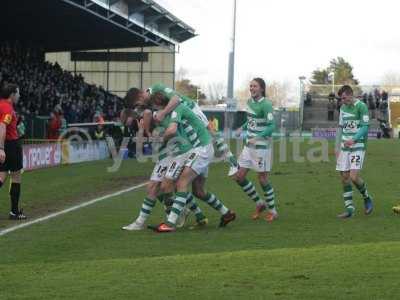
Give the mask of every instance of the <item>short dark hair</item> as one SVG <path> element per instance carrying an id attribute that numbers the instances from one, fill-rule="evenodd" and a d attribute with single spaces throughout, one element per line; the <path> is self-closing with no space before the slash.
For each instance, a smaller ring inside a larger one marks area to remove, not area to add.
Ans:
<path id="1" fill-rule="evenodd" d="M 259 77 L 255 78 L 251 81 L 255 81 L 259 84 L 263 91 L 262 92 L 262 96 L 265 97 L 266 95 L 266 85 L 265 81 L 261 78 L 257 78 Z"/>
<path id="2" fill-rule="evenodd" d="M 340 96 L 344 93 L 349 95 L 353 95 L 353 90 L 350 85 L 344 85 L 339 89 L 338 94 Z"/>
<path id="3" fill-rule="evenodd" d="M 165 106 L 168 104 L 169 100 L 168 98 L 164 96 L 161 92 L 157 92 L 151 95 L 151 103 L 154 104 L 160 105 L 164 107 Z"/>
<path id="4" fill-rule="evenodd" d="M 5 83 L 2 88 L 1 91 L 1 98 L 6 99 L 10 98 L 11 95 L 15 93 L 17 93 L 18 87 L 16 84 L 6 83 Z"/>
<path id="5" fill-rule="evenodd" d="M 125 107 L 130 109 L 134 108 L 136 102 L 137 102 L 141 90 L 135 87 L 128 90 L 126 95 L 124 98 L 124 105 Z"/>

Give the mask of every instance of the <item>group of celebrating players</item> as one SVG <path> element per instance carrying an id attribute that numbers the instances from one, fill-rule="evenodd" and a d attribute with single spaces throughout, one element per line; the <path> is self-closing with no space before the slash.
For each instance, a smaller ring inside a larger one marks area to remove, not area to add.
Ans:
<path id="1" fill-rule="evenodd" d="M 197 226 L 203 226 L 209 223 L 195 199 L 201 199 L 221 214 L 219 226 L 223 227 L 235 220 L 236 214 L 224 204 L 216 194 L 206 191 L 205 184 L 210 164 L 216 156 L 230 164 L 229 175 L 255 203 L 255 211 L 251 219 L 259 219 L 265 210 L 265 220 L 272 222 L 278 218 L 278 214 L 275 203 L 275 192 L 268 178 L 272 163 L 272 135 L 275 128 L 272 104 L 266 97 L 266 84 L 262 78 L 254 78 L 250 83 L 251 98 L 247 101 L 247 120 L 237 132 L 244 131 L 244 147 L 238 160 L 233 155 L 223 138 L 209 127 L 207 119 L 195 101 L 161 84 L 157 84 L 145 91 L 134 88 L 128 92 L 125 99 L 127 108 L 122 112 L 122 119 L 132 118 L 133 112 L 141 119 L 140 125 L 147 136 L 158 137 L 160 142 L 158 159 L 147 186 L 147 193 L 138 216 L 133 223 L 122 228 L 126 230 L 142 230 L 158 199 L 165 207 L 167 215 L 166 221 L 156 226 L 148 226 L 158 232 L 172 232 L 183 225 L 187 216 L 191 211 L 195 216 Z M 366 185 L 359 175 L 364 160 L 369 122 L 368 110 L 364 103 L 355 99 L 350 86 L 343 86 L 339 92 L 344 104 L 341 110 L 337 140 L 337 169 L 341 174 L 343 184 L 345 211 L 337 216 L 341 218 L 350 218 L 354 213 L 352 184 L 360 191 L 364 199 L 365 214 L 370 214 L 373 210 L 372 198 L 367 191 Z M 245 177 L 250 170 L 257 172 L 259 183 L 264 193 L 263 198 L 259 195 L 253 183 Z"/>
<path id="2" fill-rule="evenodd" d="M 155 166 L 147 186 L 147 194 L 144 200 L 138 218 L 132 223 L 122 228 L 126 230 L 140 230 L 145 228 L 145 223 L 158 200 L 165 204 L 167 215 L 166 221 L 153 228 L 156 232 L 171 232 L 182 226 L 188 213 L 193 212 L 196 219 L 196 225 L 203 226 L 209 222 L 195 200 L 200 199 L 219 212 L 221 216 L 219 226 L 223 227 L 235 220 L 236 216 L 235 212 L 228 208 L 217 195 L 205 189 L 205 185 L 209 168 L 215 157 L 223 159 L 230 164 L 229 177 L 233 178 L 256 204 L 256 210 L 252 219 L 258 219 L 263 211 L 267 210 L 266 219 L 271 222 L 279 217 L 275 207 L 275 200 L 274 191 L 268 180 L 268 173 L 271 168 L 271 137 L 275 127 L 272 104 L 265 96 L 266 85 L 263 79 L 255 78 L 250 85 L 251 98 L 248 102 L 247 121 L 241 128 L 246 131 L 245 144 L 242 154 L 237 161 L 222 137 L 209 126 L 208 120 L 195 101 L 185 96 L 180 95 L 171 89 L 158 83 L 145 91 L 134 88 L 128 91 L 125 99 L 127 107 L 122 114 L 122 120 L 126 120 L 135 114 L 141 118 L 140 124 L 147 136 L 160 137 L 160 146 L 158 150 L 158 161 Z M 245 177 L 250 169 L 255 170 L 265 194 L 265 200 L 259 196 L 253 184 Z"/>
<path id="3" fill-rule="evenodd" d="M 130 89 L 125 98 L 125 108 L 121 113 L 121 121 L 127 124 L 136 119 L 145 136 L 157 141 L 158 149 L 156 151 L 158 158 L 147 186 L 147 192 L 138 216 L 133 223 L 123 227 L 124 230 L 142 230 L 158 200 L 164 205 L 166 213 L 166 221 L 150 228 L 158 232 L 173 232 L 184 225 L 187 215 L 193 213 L 196 219 L 196 226 L 205 226 L 209 222 L 197 202 L 197 199 L 204 201 L 220 214 L 220 227 L 224 227 L 237 218 L 235 212 L 226 206 L 218 196 L 205 188 L 210 164 L 217 158 L 226 162 L 230 165 L 228 176 L 234 180 L 255 204 L 255 211 L 251 219 L 259 219 L 265 211 L 265 221 L 272 222 L 278 218 L 275 200 L 275 192 L 269 180 L 272 162 L 272 136 L 275 126 L 272 103 L 266 97 L 266 84 L 262 78 L 254 78 L 250 83 L 249 89 L 251 97 L 247 102 L 247 120 L 236 133 L 244 133 L 244 146 L 238 160 L 232 153 L 222 136 L 211 128 L 206 117 L 195 101 L 161 84 L 154 85 L 146 91 L 135 88 Z M 364 200 L 364 212 L 367 216 L 373 212 L 373 200 L 367 190 L 366 184 L 359 174 L 364 162 L 367 143 L 369 122 L 368 109 L 364 103 L 354 97 L 352 88 L 345 84 L 339 92 L 342 102 L 336 139 L 336 170 L 340 172 L 343 186 L 343 196 L 345 211 L 337 216 L 343 219 L 353 217 L 355 210 L 353 199 L 353 186 L 358 189 Z M 10 219 L 23 221 L 26 217 L 19 208 L 22 162 L 22 149 L 16 127 L 17 121 L 13 105 L 17 103 L 19 98 L 19 88 L 15 85 L 9 84 L 2 89 L 2 98 L 0 102 L 0 188 L 10 173 L 11 179 L 10 198 L 11 204 Z M 246 176 L 250 169 L 257 173 L 259 183 L 263 191 L 263 196 L 259 195 L 253 183 Z M 400 206 L 393 208 L 394 212 L 400 213 Z"/>

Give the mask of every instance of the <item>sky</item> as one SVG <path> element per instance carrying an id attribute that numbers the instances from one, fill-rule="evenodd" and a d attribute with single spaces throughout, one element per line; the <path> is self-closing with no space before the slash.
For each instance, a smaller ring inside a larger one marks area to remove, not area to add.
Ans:
<path id="1" fill-rule="evenodd" d="M 246 86 L 251 77 L 260 76 L 269 81 L 289 82 L 297 86 L 299 76 L 310 77 L 313 70 L 327 67 L 331 59 L 340 56 L 344 57 L 354 68 L 353 73 L 362 85 L 379 84 L 384 74 L 391 72 L 400 73 L 400 23 L 399 18 L 400 2 L 392 0 L 371 1 L 341 0 L 330 1 L 322 0 L 237 0 L 236 54 L 235 59 L 235 90 Z M 180 19 L 195 29 L 197 36 L 181 44 L 176 59 L 176 69 L 183 68 L 187 70 L 187 77 L 194 83 L 204 87 L 217 82 L 227 83 L 228 56 L 231 46 L 233 6 L 233 0 L 155 0 Z"/>

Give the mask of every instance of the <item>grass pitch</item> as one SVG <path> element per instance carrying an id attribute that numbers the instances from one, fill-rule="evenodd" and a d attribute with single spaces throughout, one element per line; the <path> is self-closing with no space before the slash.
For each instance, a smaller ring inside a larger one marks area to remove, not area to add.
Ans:
<path id="1" fill-rule="evenodd" d="M 335 215 L 343 210 L 341 185 L 332 155 L 329 162 L 313 163 L 297 163 L 290 160 L 284 163 L 275 163 L 271 177 L 279 205 L 280 219 L 270 225 L 263 220 L 253 221 L 249 218 L 255 206 L 226 175 L 228 167 L 220 163 L 212 166 L 207 187 L 224 201 L 226 205 L 237 212 L 238 220 L 222 229 L 217 228 L 219 214 L 200 203 L 211 222 L 206 229 L 198 230 L 183 229 L 173 234 L 156 234 L 150 231 L 126 232 L 119 229 L 136 218 L 145 193 L 143 189 L 112 198 L 60 217 L 13 232 L 0 238 L 0 299 L 188 299 L 352 299 L 397 299 L 400 292 L 400 244 L 399 227 L 400 217 L 391 213 L 391 207 L 400 200 L 400 143 L 396 141 L 370 141 L 362 175 L 375 202 L 375 210 L 371 216 L 363 216 L 361 196 L 355 191 L 356 216 L 348 220 L 338 220 Z M 139 164 L 133 161 L 125 161 L 120 171 L 113 173 L 106 173 L 106 167 L 111 165 L 111 161 L 105 161 L 24 173 L 23 204 L 28 216 L 40 216 L 124 187 L 131 186 L 149 177 L 153 164 Z M 7 192 L 4 188 L 0 194 L 0 230 L 15 223 L 6 220 L 9 206 Z M 162 218 L 162 210 L 159 204 L 150 219 L 150 223 L 159 223 Z M 309 147 L 303 144 L 302 153 Z M 249 177 L 255 181 L 254 173 Z"/>

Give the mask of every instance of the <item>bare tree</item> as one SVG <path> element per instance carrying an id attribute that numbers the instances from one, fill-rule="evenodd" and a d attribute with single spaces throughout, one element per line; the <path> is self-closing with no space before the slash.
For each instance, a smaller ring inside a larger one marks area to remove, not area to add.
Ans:
<path id="1" fill-rule="evenodd" d="M 174 80 L 178 81 L 181 81 L 186 78 L 187 78 L 188 70 L 182 67 L 181 67 L 177 70 L 176 75 L 176 79 Z"/>
<path id="2" fill-rule="evenodd" d="M 276 107 L 282 107 L 286 106 L 289 92 L 291 87 L 289 82 L 283 82 L 273 81 L 268 84 L 267 85 L 266 93 L 268 98 L 273 102 L 273 106 Z"/>
<path id="3" fill-rule="evenodd" d="M 400 73 L 399 73 L 392 71 L 391 72 L 387 72 L 382 76 L 381 83 L 381 87 L 387 91 L 391 91 L 393 89 L 399 89 L 400 87 Z"/>
<path id="4" fill-rule="evenodd" d="M 215 102 L 221 101 L 221 100 L 225 98 L 226 90 L 226 85 L 222 82 L 216 82 L 208 85 L 208 91 L 207 93 L 209 96 L 210 101 Z"/>

